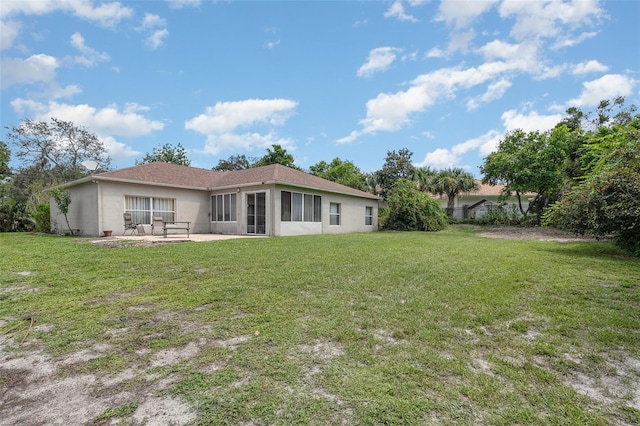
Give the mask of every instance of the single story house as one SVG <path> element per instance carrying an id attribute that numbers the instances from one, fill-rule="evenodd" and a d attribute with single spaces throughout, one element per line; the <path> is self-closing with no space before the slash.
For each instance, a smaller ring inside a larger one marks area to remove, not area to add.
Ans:
<path id="1" fill-rule="evenodd" d="M 455 199 L 454 210 L 454 218 L 459 219 L 465 219 L 480 218 L 488 213 L 492 210 L 501 207 L 510 210 L 515 207 L 519 212 L 518 203 L 518 198 L 514 195 L 509 197 L 505 200 L 499 200 L 505 185 L 493 185 L 483 184 L 480 180 L 476 180 L 480 190 L 460 193 Z M 536 194 L 532 193 L 528 193 L 521 196 L 523 209 L 526 211 L 530 201 L 534 199 Z M 444 196 L 436 196 L 442 208 L 446 210 L 448 198 L 445 194 Z"/>
<path id="2" fill-rule="evenodd" d="M 243 170 L 221 172 L 160 162 L 154 162 L 123 169 L 94 174 L 62 185 L 71 195 L 68 216 L 70 227 L 80 235 L 99 236 L 105 231 L 112 231 L 112 235 L 123 235 L 125 231 L 124 214 L 129 213 L 134 224 L 141 224 L 146 233 L 152 233 L 153 217 L 161 217 L 166 221 L 190 222 L 190 233 L 204 233 L 281 236 L 290 235 L 366 232 L 378 230 L 378 196 L 352 188 L 277 164 Z M 51 227 L 61 233 L 67 230 L 66 219 L 51 200 Z"/>

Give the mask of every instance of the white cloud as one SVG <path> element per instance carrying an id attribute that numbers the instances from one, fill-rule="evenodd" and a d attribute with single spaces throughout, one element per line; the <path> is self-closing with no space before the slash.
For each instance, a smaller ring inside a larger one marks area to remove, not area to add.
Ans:
<path id="1" fill-rule="evenodd" d="M 367 59 L 367 62 L 360 67 L 357 72 L 357 76 L 362 77 L 369 77 L 374 73 L 387 70 L 396 58 L 396 53 L 401 52 L 401 49 L 390 47 L 379 47 L 371 50 Z"/>
<path id="2" fill-rule="evenodd" d="M 169 33 L 167 29 L 162 29 L 155 31 L 147 37 L 146 42 L 147 46 L 154 50 L 160 47 L 164 44 L 164 38 L 168 37 Z"/>
<path id="3" fill-rule="evenodd" d="M 60 64 L 56 58 L 48 55 L 38 54 L 25 59 L 15 58 L 2 58 L 0 62 L 2 66 L 0 67 L 1 85 L 3 89 L 14 84 L 27 84 L 39 82 L 49 83 L 55 79 L 56 71 Z"/>
<path id="4" fill-rule="evenodd" d="M 361 136 L 361 132 L 354 130 L 347 136 L 336 140 L 336 143 L 340 144 L 344 144 L 353 142 L 354 141 L 360 136 Z"/>
<path id="5" fill-rule="evenodd" d="M 75 105 L 55 102 L 44 103 L 17 98 L 10 103 L 18 115 L 26 114 L 38 121 L 47 120 L 51 117 L 74 122 L 74 124 L 83 126 L 101 136 L 117 135 L 128 137 L 135 137 L 145 135 L 157 130 L 162 130 L 165 125 L 161 122 L 151 120 L 132 110 L 131 104 L 127 104 L 127 110 L 121 110 L 114 104 L 100 109 L 84 104 Z"/>
<path id="6" fill-rule="evenodd" d="M 166 20 L 157 15 L 149 13 L 146 13 L 144 17 L 141 25 L 139 30 L 150 30 L 159 27 L 166 27 Z"/>
<path id="7" fill-rule="evenodd" d="M 546 131 L 552 129 L 564 116 L 560 114 L 544 115 L 539 115 L 536 111 L 532 111 L 527 114 L 520 113 L 516 110 L 510 110 L 504 112 L 501 117 L 506 132 L 521 129 L 526 132 L 541 131 Z"/>
<path id="8" fill-rule="evenodd" d="M 13 21 L 0 21 L 0 50 L 4 50 L 12 47 L 15 39 L 20 32 L 22 26 L 21 23 Z"/>
<path id="9" fill-rule="evenodd" d="M 265 134 L 253 132 L 238 133 L 239 129 L 248 129 L 258 125 L 277 126 L 282 126 L 295 111 L 298 102 L 285 99 L 251 99 L 243 101 L 227 102 L 218 102 L 214 106 L 205 108 L 205 112 L 185 122 L 185 128 L 208 136 L 205 152 L 212 154 L 227 149 L 238 147 L 248 150 L 255 148 L 261 148 L 276 144 L 292 147 L 292 140 L 278 138 L 271 130 Z"/>
<path id="10" fill-rule="evenodd" d="M 603 12 L 600 8 L 597 0 L 574 0 L 569 2 L 554 0 L 537 1 L 503 0 L 498 9 L 501 17 L 505 18 L 514 16 L 516 21 L 511 31 L 511 35 L 518 40 L 539 37 L 555 37 L 561 34 L 564 25 L 571 29 L 583 25 L 588 25 L 602 16 Z"/>
<path id="11" fill-rule="evenodd" d="M 440 4 L 439 9 L 439 13 L 436 20 L 445 22 L 449 25 L 453 25 L 457 29 L 465 28 L 478 17 L 490 9 L 498 0 L 480 0 L 468 1 L 463 3 L 458 0 L 443 0 Z"/>
<path id="12" fill-rule="evenodd" d="M 447 52 L 443 50 L 438 47 L 434 47 L 427 52 L 425 56 L 428 58 L 444 58 L 450 55 Z"/>
<path id="13" fill-rule="evenodd" d="M 459 161 L 459 157 L 451 152 L 450 150 L 442 148 L 438 148 L 431 152 L 427 153 L 423 161 L 415 165 L 418 167 L 423 167 L 428 166 L 437 169 L 442 169 L 455 166 L 458 161 Z"/>
<path id="14" fill-rule="evenodd" d="M 97 8 L 90 0 L 39 0 L 37 1 L 4 1 L 0 13 L 0 18 L 22 14 L 27 15 L 41 15 L 57 11 L 61 11 L 71 13 L 80 18 L 92 21 L 102 26 L 110 28 L 114 27 L 122 20 L 133 16 L 133 9 L 125 6 L 118 2 L 101 3 Z"/>
<path id="15" fill-rule="evenodd" d="M 412 52 L 402 55 L 401 59 L 403 62 L 410 61 L 416 61 L 418 56 L 418 52 L 416 51 Z"/>
<path id="16" fill-rule="evenodd" d="M 252 133 L 236 134 L 232 133 L 218 134 L 213 134 L 207 135 L 205 146 L 202 152 L 211 155 L 215 155 L 225 150 L 246 151 L 250 151 L 261 148 L 264 149 L 270 147 L 275 144 L 279 145 L 288 150 L 293 150 L 295 147 L 292 140 L 288 138 L 279 138 L 272 132 L 266 134 Z"/>
<path id="17" fill-rule="evenodd" d="M 448 52 L 452 53 L 458 50 L 464 53 L 468 50 L 468 46 L 475 36 L 475 34 L 472 30 L 467 32 L 454 32 L 450 34 L 450 40 L 448 46 Z"/>
<path id="18" fill-rule="evenodd" d="M 596 60 L 592 60 L 580 63 L 574 66 L 572 73 L 575 75 L 579 75 L 591 73 L 605 72 L 608 71 L 608 67 L 602 64 Z"/>
<path id="19" fill-rule="evenodd" d="M 470 151 L 477 150 L 483 157 L 494 151 L 503 137 L 503 133 L 495 130 L 491 130 L 486 133 L 476 138 L 470 139 L 454 146 L 450 149 L 442 148 L 438 148 L 426 154 L 424 160 L 416 165 L 418 167 L 424 167 L 428 166 L 433 168 L 440 169 L 451 167 L 456 167 L 460 161 L 460 157 Z"/>
<path id="20" fill-rule="evenodd" d="M 164 45 L 164 41 L 169 34 L 169 32 L 166 28 L 166 20 L 155 14 L 150 13 L 146 13 L 140 26 L 136 30 L 140 32 L 148 33 L 145 39 L 145 43 L 151 50 L 155 50 Z"/>
<path id="21" fill-rule="evenodd" d="M 478 150 L 481 156 L 485 156 L 494 151 L 503 137 L 504 133 L 495 130 L 491 130 L 486 133 L 476 138 L 471 139 L 455 146 L 452 148 L 452 152 L 458 155 L 461 155 L 473 150 Z"/>
<path id="22" fill-rule="evenodd" d="M 504 94 L 512 85 L 510 81 L 506 79 L 501 79 L 491 84 L 490 84 L 486 92 L 482 96 L 472 99 L 467 102 L 467 110 L 473 110 L 479 107 L 481 104 L 490 102 L 497 99 L 500 99 Z"/>
<path id="23" fill-rule="evenodd" d="M 570 36 L 572 35 L 558 37 L 558 39 L 551 47 L 552 50 L 556 50 L 567 47 L 571 47 L 575 45 L 579 44 L 588 39 L 596 36 L 599 32 L 584 32 L 576 37 Z"/>
<path id="24" fill-rule="evenodd" d="M 620 96 L 626 97 L 630 95 L 637 83 L 637 81 L 629 77 L 619 74 L 607 74 L 600 78 L 583 83 L 583 90 L 579 97 L 570 100 L 567 105 L 576 107 L 593 106 L 598 105 L 600 101 L 614 98 Z"/>
<path id="25" fill-rule="evenodd" d="M 419 22 L 419 20 L 412 16 L 405 13 L 404 7 L 401 0 L 396 0 L 384 14 L 384 18 L 395 18 L 401 21 L 408 21 L 414 23 Z"/>
<path id="26" fill-rule="evenodd" d="M 476 67 L 462 69 L 457 67 L 451 68 L 444 68 L 419 76 L 412 81 L 408 89 L 394 93 L 380 93 L 376 98 L 369 100 L 366 104 L 367 113 L 365 118 L 360 121 L 361 130 L 352 132 L 349 136 L 339 139 L 340 143 L 352 142 L 360 136 L 366 134 L 374 134 L 378 131 L 394 131 L 398 130 L 410 122 L 410 116 L 415 113 L 420 112 L 440 100 L 454 98 L 457 92 L 495 79 L 502 74 L 514 71 L 528 71 L 529 61 L 516 60 L 514 61 L 502 61 L 488 62 Z M 504 84 L 494 87 L 493 94 L 497 94 L 500 88 L 504 88 Z"/>
<path id="27" fill-rule="evenodd" d="M 201 2 L 201 0 L 166 0 L 168 4 L 171 9 L 180 9 L 188 7 L 192 7 L 196 8 L 200 6 Z"/>
<path id="28" fill-rule="evenodd" d="M 110 157 L 116 161 L 122 161 L 138 156 L 143 153 L 138 151 L 134 150 L 129 146 L 119 141 L 115 138 L 111 136 L 99 136 L 99 138 L 104 144 Z"/>
<path id="29" fill-rule="evenodd" d="M 85 66 L 90 67 L 94 66 L 97 62 L 102 61 L 110 61 L 110 57 L 107 53 L 103 52 L 99 52 L 92 48 L 86 45 L 84 38 L 80 33 L 76 32 L 71 37 L 71 42 L 72 46 L 79 50 L 83 55 L 74 57 L 74 62 L 81 64 Z"/>
<path id="30" fill-rule="evenodd" d="M 27 115 L 37 121 L 47 121 L 52 117 L 72 122 L 76 125 L 84 127 L 95 134 L 104 142 L 110 156 L 117 160 L 126 159 L 139 154 L 123 143 L 116 140 L 115 136 L 132 137 L 144 136 L 154 131 L 162 130 L 165 126 L 162 122 L 149 119 L 138 113 L 147 110 L 147 107 L 132 103 L 127 104 L 121 109 L 114 104 L 100 109 L 84 104 L 73 105 L 55 102 L 43 103 L 19 98 L 12 101 L 11 104 L 15 112 L 20 115 Z"/>

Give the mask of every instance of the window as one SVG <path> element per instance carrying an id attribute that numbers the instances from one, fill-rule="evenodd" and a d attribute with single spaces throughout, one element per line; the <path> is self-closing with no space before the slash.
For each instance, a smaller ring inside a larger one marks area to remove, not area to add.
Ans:
<path id="1" fill-rule="evenodd" d="M 226 194 L 211 195 L 211 217 L 213 222 L 233 222 L 237 221 L 237 197 L 236 193 L 230 193 Z"/>
<path id="2" fill-rule="evenodd" d="M 341 205 L 338 203 L 330 203 L 330 225 L 340 225 L 340 209 Z"/>
<path id="3" fill-rule="evenodd" d="M 294 192 L 292 195 L 292 221 L 296 221 L 298 222 L 302 221 L 303 203 L 302 205 L 303 194 Z"/>
<path id="4" fill-rule="evenodd" d="M 287 191 L 281 191 L 281 221 L 312 222 L 321 222 L 321 196 Z"/>
<path id="5" fill-rule="evenodd" d="M 152 217 L 157 216 L 161 216 L 164 221 L 175 221 L 175 199 L 132 196 L 125 196 L 125 213 L 131 213 L 133 223 L 147 224 L 151 224 Z"/>
<path id="6" fill-rule="evenodd" d="M 373 207 L 369 206 L 366 206 L 365 209 L 365 225 L 373 225 Z"/>

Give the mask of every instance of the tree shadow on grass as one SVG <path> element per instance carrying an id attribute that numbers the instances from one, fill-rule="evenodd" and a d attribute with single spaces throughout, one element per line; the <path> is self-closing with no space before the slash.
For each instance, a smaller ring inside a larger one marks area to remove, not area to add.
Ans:
<path id="1" fill-rule="evenodd" d="M 543 246 L 537 246 L 535 250 L 559 255 L 575 257 L 590 257 L 603 259 L 606 258 L 613 260 L 627 260 L 633 262 L 637 262 L 640 266 L 640 257 L 635 256 L 630 252 L 618 247 L 614 243 L 607 241 L 597 241 L 595 242 L 569 242 Z"/>

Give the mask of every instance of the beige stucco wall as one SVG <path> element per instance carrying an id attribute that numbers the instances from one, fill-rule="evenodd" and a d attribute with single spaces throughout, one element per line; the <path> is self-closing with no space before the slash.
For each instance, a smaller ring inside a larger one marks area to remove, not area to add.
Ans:
<path id="1" fill-rule="evenodd" d="M 275 191 L 274 203 L 275 217 L 275 235 L 281 235 L 328 234 L 378 231 L 378 200 L 366 199 L 351 196 L 284 186 L 278 186 Z M 322 196 L 322 222 L 281 222 L 281 202 L 280 195 L 282 190 Z M 341 207 L 340 225 L 330 225 L 330 203 L 339 203 Z M 365 206 L 373 207 L 373 225 L 365 225 Z"/>
<path id="2" fill-rule="evenodd" d="M 345 233 L 378 231 L 378 200 L 371 200 L 290 186 L 270 184 L 247 187 L 242 187 L 238 193 L 236 188 L 213 191 L 210 195 L 237 193 L 237 222 L 211 222 L 210 229 L 212 233 L 233 234 L 247 235 L 246 210 L 248 193 L 265 192 L 266 198 L 266 235 L 283 236 L 319 234 L 326 233 Z M 322 222 L 281 222 L 281 191 L 289 191 L 322 196 Z M 338 227 L 330 225 L 330 203 L 341 203 L 341 223 Z M 373 225 L 365 225 L 365 206 L 373 207 Z"/>
<path id="3" fill-rule="evenodd" d="M 175 215 L 175 221 L 183 221 L 190 222 L 190 233 L 209 233 L 209 193 L 204 191 L 176 188 L 169 188 L 146 185 L 111 183 L 101 182 L 102 192 L 103 229 L 112 229 L 115 236 L 124 233 L 124 222 L 123 217 L 125 196 L 133 196 L 167 198 L 172 198 L 176 200 Z M 144 224 L 145 232 L 151 233 L 151 224 Z"/>
<path id="4" fill-rule="evenodd" d="M 80 235 L 99 235 L 100 229 L 98 210 L 98 186 L 92 182 L 88 182 L 77 186 L 70 190 L 71 202 L 69 205 L 69 211 L 67 215 L 70 227 L 74 230 L 74 235 L 79 229 Z M 54 199 L 50 198 L 50 208 L 51 230 L 60 234 L 64 234 L 68 232 L 68 227 L 64 216 L 58 209 Z"/>
<path id="5" fill-rule="evenodd" d="M 68 216 L 71 227 L 75 229 L 80 229 L 80 234 L 90 236 L 100 236 L 104 230 L 111 230 L 114 235 L 124 235 L 124 211 L 125 195 L 133 196 L 171 198 L 176 199 L 176 221 L 186 221 L 190 222 L 191 233 L 210 233 L 209 208 L 209 192 L 203 191 L 175 188 L 169 188 L 146 185 L 119 183 L 100 181 L 98 182 L 89 182 L 69 188 L 71 199 Z M 51 203 L 52 228 L 56 222 L 59 230 L 62 224 L 66 228 L 64 218 L 55 207 L 55 202 Z M 145 232 L 151 233 L 151 224 L 144 224 Z"/>
<path id="6" fill-rule="evenodd" d="M 260 192 L 265 192 L 266 214 L 266 235 L 273 235 L 274 226 L 273 221 L 274 215 L 272 203 L 274 188 L 274 184 L 267 184 L 263 185 L 259 185 L 217 190 L 210 193 L 208 209 L 210 210 L 211 196 L 220 194 L 237 193 L 236 204 L 237 220 L 234 222 L 216 222 L 210 219 L 210 232 L 213 233 L 243 235 L 247 235 L 247 219 L 246 215 L 247 203 L 247 194 L 254 194 Z"/>
<path id="7" fill-rule="evenodd" d="M 266 235 L 300 235 L 330 233 L 345 233 L 378 231 L 378 200 L 369 199 L 273 184 L 258 185 L 239 188 L 229 188 L 211 192 L 202 190 L 162 187 L 149 185 L 99 181 L 85 183 L 69 188 L 71 202 L 68 216 L 71 228 L 80 230 L 80 235 L 99 236 L 106 230 L 111 230 L 113 235 L 122 235 L 124 231 L 124 220 L 125 196 L 172 198 L 176 200 L 176 221 L 191 221 L 191 233 L 247 234 L 246 209 L 248 193 L 265 192 L 266 198 Z M 280 195 L 282 190 L 322 196 L 322 222 L 281 222 L 281 202 Z M 233 222 L 212 222 L 211 217 L 211 195 L 237 193 L 237 220 Z M 64 216 L 60 214 L 52 200 L 51 207 L 52 226 L 63 232 L 67 230 Z M 330 225 L 330 203 L 339 203 L 341 207 L 340 226 Z M 365 206 L 373 207 L 373 225 L 365 225 Z M 144 224 L 145 232 L 151 233 L 151 224 Z"/>

